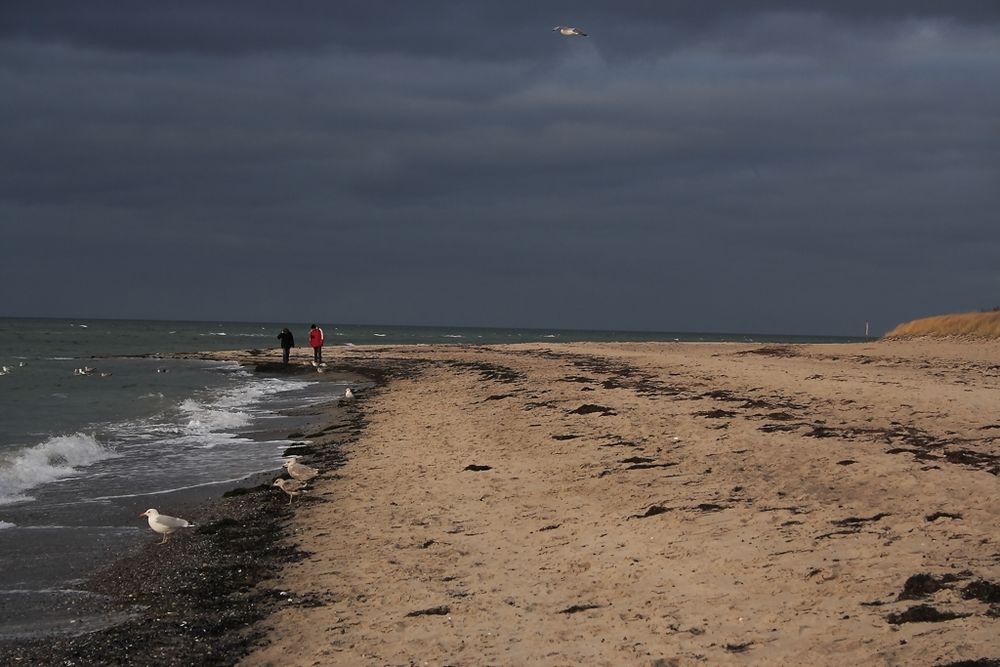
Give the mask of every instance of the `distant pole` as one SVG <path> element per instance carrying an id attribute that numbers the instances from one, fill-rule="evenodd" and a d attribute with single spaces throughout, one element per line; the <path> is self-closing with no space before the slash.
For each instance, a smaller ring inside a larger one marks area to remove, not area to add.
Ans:
<path id="1" fill-rule="evenodd" d="M 869 338 L 869 322 L 865 320 L 865 339 L 868 340 Z"/>

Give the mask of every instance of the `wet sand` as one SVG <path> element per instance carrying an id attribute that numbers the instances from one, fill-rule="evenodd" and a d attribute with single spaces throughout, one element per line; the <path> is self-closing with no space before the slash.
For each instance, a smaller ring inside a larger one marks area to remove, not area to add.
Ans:
<path id="1" fill-rule="evenodd" d="M 904 341 L 859 345 L 635 344 L 361 347 L 327 349 L 330 372 L 359 372 L 378 383 L 303 431 L 305 461 L 325 471 L 291 508 L 277 490 L 264 487 L 205 506 L 201 531 L 118 562 L 91 583 L 140 616 L 115 628 L 71 639 L 0 648 L 5 663 L 64 664 L 410 665 L 648 665 L 731 664 L 1000 665 L 1000 344 Z M 254 364 L 272 352 L 210 354 Z"/>

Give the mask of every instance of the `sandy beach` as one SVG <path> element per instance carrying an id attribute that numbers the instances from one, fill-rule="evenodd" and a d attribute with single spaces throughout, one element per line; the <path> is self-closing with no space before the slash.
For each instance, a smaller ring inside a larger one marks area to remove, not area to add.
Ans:
<path id="1" fill-rule="evenodd" d="M 357 398 L 367 423 L 357 439 L 344 446 L 345 465 L 316 481 L 311 497 L 293 513 L 291 542 L 309 556 L 288 565 L 267 585 L 314 602 L 283 607 L 257 627 L 265 638 L 241 665 L 429 665 L 992 664 L 1000 657 L 1000 485 L 1000 347 L 995 343 L 895 341 L 858 345 L 628 344 L 350 348 L 329 355 L 334 364 L 385 371 L 385 383 Z"/>
<path id="2" fill-rule="evenodd" d="M 338 400 L 305 411 L 306 428 L 286 436 L 310 443 L 291 451 L 324 471 L 294 505 L 266 482 L 190 512 L 202 527 L 163 546 L 153 544 L 111 565 L 86 585 L 119 601 L 128 622 L 81 636 L 0 646 L 0 658 L 25 664 L 462 665 L 1000 665 L 1000 416 L 1000 344 L 993 342 L 906 340 L 848 345 L 584 343 L 554 345 L 342 347 L 327 349 L 328 376 L 369 378 L 349 404 Z M 237 360 L 260 373 L 314 373 L 303 350 L 297 350 L 290 370 L 273 363 L 273 350 L 186 355 Z"/>

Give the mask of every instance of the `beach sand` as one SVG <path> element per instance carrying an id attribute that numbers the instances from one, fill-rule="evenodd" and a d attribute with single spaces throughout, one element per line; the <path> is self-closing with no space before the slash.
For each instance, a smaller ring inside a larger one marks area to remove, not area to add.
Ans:
<path id="1" fill-rule="evenodd" d="M 281 608 L 256 628 L 266 637 L 241 665 L 686 665 L 690 664 L 933 665 L 1000 657 L 1000 344 L 917 340 L 853 345 L 607 344 L 337 348 L 326 353 L 333 365 L 382 372 L 383 384 L 357 397 L 367 425 L 344 449 L 344 467 L 315 481 L 311 502 L 302 502 L 293 515 L 291 543 L 309 556 L 288 565 L 267 585 L 313 602 Z"/>
<path id="2" fill-rule="evenodd" d="M 375 383 L 358 385 L 356 400 L 311 410 L 309 427 L 287 436 L 311 443 L 295 450 L 324 472 L 292 506 L 277 489 L 263 485 L 191 512 L 202 527 L 161 547 L 152 543 L 94 576 L 84 588 L 108 594 L 133 616 L 126 624 L 76 637 L 0 645 L 0 661 L 12 664 L 480 665 L 991 665 L 1000 665 L 1000 342 L 906 340 L 852 345 L 697 344 L 574 344 L 498 346 L 339 347 L 327 349 L 328 378 L 358 372 Z M 238 360 L 264 373 L 315 373 L 300 349 L 290 369 L 271 363 L 279 352 L 256 350 L 195 356 Z"/>

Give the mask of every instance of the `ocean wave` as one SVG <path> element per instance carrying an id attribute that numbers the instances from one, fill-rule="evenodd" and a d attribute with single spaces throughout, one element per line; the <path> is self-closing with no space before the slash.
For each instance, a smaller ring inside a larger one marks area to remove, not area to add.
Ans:
<path id="1" fill-rule="evenodd" d="M 11 523 L 0 520 L 0 530 L 4 530 L 3 529 L 16 527 L 16 524 Z"/>
<path id="2" fill-rule="evenodd" d="M 0 505 L 25 500 L 22 492 L 45 483 L 74 475 L 77 470 L 102 460 L 117 457 L 116 453 L 98 443 L 94 436 L 80 433 L 53 437 L 37 445 L 0 455 Z"/>
<path id="3" fill-rule="evenodd" d="M 249 425 L 251 421 L 251 416 L 245 412 L 220 409 L 215 409 L 195 399 L 186 399 L 179 406 L 182 412 L 187 415 L 186 429 L 190 431 L 204 433 L 238 428 Z"/>
<path id="4" fill-rule="evenodd" d="M 235 430 L 250 425 L 254 417 L 249 411 L 268 397 L 278 394 L 303 388 L 313 383 L 307 382 L 276 379 L 266 379 L 244 384 L 237 388 L 221 392 L 210 399 L 203 400 L 194 398 L 184 400 L 179 407 L 186 420 L 185 430 L 190 433 L 204 433 Z"/>

